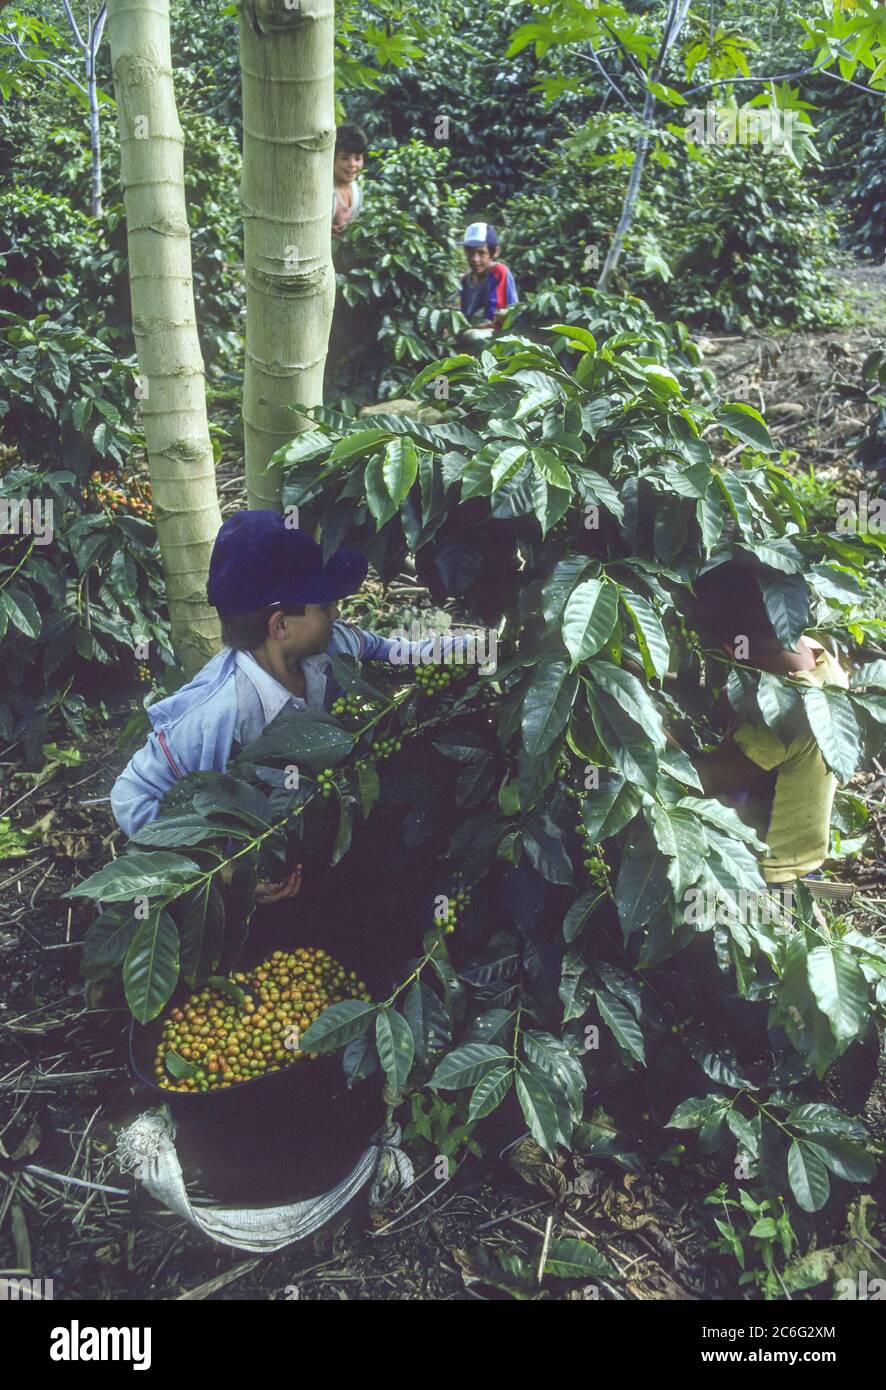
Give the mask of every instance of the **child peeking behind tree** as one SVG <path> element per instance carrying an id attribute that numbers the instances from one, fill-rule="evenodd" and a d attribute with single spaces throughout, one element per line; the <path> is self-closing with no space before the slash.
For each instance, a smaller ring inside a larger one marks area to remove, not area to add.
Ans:
<path id="1" fill-rule="evenodd" d="M 363 192 L 357 176 L 363 168 L 368 146 L 367 137 L 358 125 L 349 122 L 337 127 L 333 169 L 332 236 L 336 238 L 341 236 L 349 224 L 359 216 L 363 202 Z"/>

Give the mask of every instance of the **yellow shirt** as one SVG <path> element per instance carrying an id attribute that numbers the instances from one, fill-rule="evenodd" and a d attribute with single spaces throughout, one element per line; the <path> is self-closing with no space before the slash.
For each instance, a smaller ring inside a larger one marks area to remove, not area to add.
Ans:
<path id="1" fill-rule="evenodd" d="M 825 763 L 815 739 L 809 729 L 786 745 L 775 732 L 764 726 L 742 725 L 732 736 L 747 758 L 764 770 L 777 772 L 771 812 L 765 836 L 770 852 L 761 862 L 761 872 L 768 883 L 787 883 L 820 867 L 827 855 L 831 814 L 837 782 Z M 810 639 L 805 640 L 818 652 L 813 670 L 797 672 L 786 678 L 797 683 L 821 687 L 826 684 L 848 688 L 848 678 L 834 657 Z"/>

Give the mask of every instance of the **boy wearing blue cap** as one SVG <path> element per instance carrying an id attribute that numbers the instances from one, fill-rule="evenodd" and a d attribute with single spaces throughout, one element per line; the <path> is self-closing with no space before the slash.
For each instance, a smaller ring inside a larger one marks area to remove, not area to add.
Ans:
<path id="1" fill-rule="evenodd" d="M 156 817 L 163 796 L 180 777 L 198 770 L 224 770 L 233 752 L 253 741 L 283 708 L 326 709 L 340 693 L 329 672 L 331 654 L 344 653 L 361 660 L 386 660 L 396 664 L 420 658 L 422 652 L 404 653 L 402 643 L 339 621 L 337 601 L 359 590 L 369 566 L 360 553 L 342 547 L 323 565 L 321 546 L 275 511 L 256 510 L 239 512 L 225 521 L 216 540 L 209 565 L 208 600 L 219 612 L 225 646 L 184 687 L 148 708 L 153 731 L 112 786 L 111 805 L 118 823 L 128 835 Z M 299 891 L 299 869 L 280 885 L 260 885 L 256 900 L 267 904 Z M 447 639 L 454 651 L 462 639 Z"/>
<path id="2" fill-rule="evenodd" d="M 460 334 L 460 344 L 475 349 L 484 345 L 499 327 L 501 318 L 508 306 L 517 302 L 517 291 L 512 273 L 502 262 L 495 259 L 498 243 L 497 233 L 491 224 L 483 222 L 469 224 L 464 235 L 464 249 L 471 270 L 461 280 L 460 309 L 473 326 Z"/>

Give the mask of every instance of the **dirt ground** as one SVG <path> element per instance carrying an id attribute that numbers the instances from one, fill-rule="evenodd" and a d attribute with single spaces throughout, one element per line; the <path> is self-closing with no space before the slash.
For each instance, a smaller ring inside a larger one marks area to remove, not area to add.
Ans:
<path id="1" fill-rule="evenodd" d="M 93 914 L 88 904 L 62 897 L 73 882 L 93 871 L 122 843 L 104 799 L 129 753 L 116 740 L 132 702 L 118 699 L 108 724 L 92 733 L 79 766 L 59 768 L 40 786 L 20 778 L 15 746 L 0 754 L 1 811 L 22 827 L 43 821 L 41 842 L 21 858 L 2 861 L 0 880 L 0 1275 L 22 1272 L 53 1279 L 55 1299 L 467 1300 L 509 1297 L 495 1281 L 504 1255 L 536 1269 L 547 1236 L 590 1238 L 619 1271 L 620 1278 L 585 1283 L 547 1277 L 534 1296 L 551 1299 L 726 1299 L 740 1297 L 735 1260 L 709 1251 L 710 1218 L 700 1199 L 720 1180 L 712 1161 L 675 1154 L 631 1172 L 604 1160 L 555 1171 L 530 1144 L 468 1157 L 448 1181 L 441 1180 L 426 1149 L 412 1147 L 419 1177 L 412 1201 L 373 1218 L 363 1194 L 317 1235 L 272 1256 L 255 1257 L 214 1244 L 143 1196 L 112 1162 L 116 1130 L 146 1107 L 146 1096 L 129 1076 L 125 1011 L 87 1009 L 79 969 L 79 944 Z M 851 458 L 865 420 L 839 397 L 839 384 L 857 384 L 861 360 L 886 333 L 886 269 L 870 268 L 846 273 L 855 309 L 845 329 L 820 333 L 705 336 L 702 347 L 723 392 L 764 409 L 778 445 L 796 451 L 794 467 L 840 486 L 864 483 Z M 882 931 L 886 916 L 886 860 L 882 837 L 872 856 L 838 875 L 855 879 L 862 891 L 853 904 L 856 924 Z M 843 1242 L 848 1203 L 858 1192 L 841 1183 L 842 1193 L 818 1220 L 819 1244 Z M 886 1143 L 886 1078 L 882 1070 L 863 1115 L 879 1142 Z M 883 823 L 885 774 L 860 778 L 858 789 Z M 882 1178 L 870 1190 L 882 1213 L 886 1208 Z M 868 1239 L 883 1242 L 886 1232 L 873 1221 Z M 810 1296 L 830 1297 L 827 1283 Z"/>

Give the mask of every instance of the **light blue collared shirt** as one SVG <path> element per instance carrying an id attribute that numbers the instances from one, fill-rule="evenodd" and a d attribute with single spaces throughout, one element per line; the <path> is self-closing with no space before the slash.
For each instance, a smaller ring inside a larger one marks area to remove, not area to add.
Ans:
<path id="1" fill-rule="evenodd" d="M 238 716 L 234 736 L 243 748 L 258 737 L 266 727 L 288 704 L 295 709 L 321 709 L 325 707 L 330 658 L 327 653 L 305 658 L 301 662 L 306 684 L 306 698 L 301 698 L 290 691 L 272 675 L 264 670 L 250 652 L 238 651 L 236 655 L 235 683 L 238 709 Z"/>
<path id="2" fill-rule="evenodd" d="M 117 779 L 111 791 L 111 810 L 128 836 L 156 817 L 163 796 L 178 779 L 196 770 L 225 770 L 235 739 L 245 748 L 288 703 L 295 709 L 325 709 L 341 692 L 330 671 L 332 654 L 345 654 L 360 660 L 383 660 L 396 664 L 416 659 L 429 643 L 411 644 L 384 637 L 336 620 L 327 652 L 302 660 L 306 683 L 306 700 L 301 700 L 268 673 L 247 653 L 226 648 L 207 663 L 192 680 L 171 695 L 148 708 L 153 731 Z M 460 649 L 463 638 L 446 638 L 446 649 Z"/>

